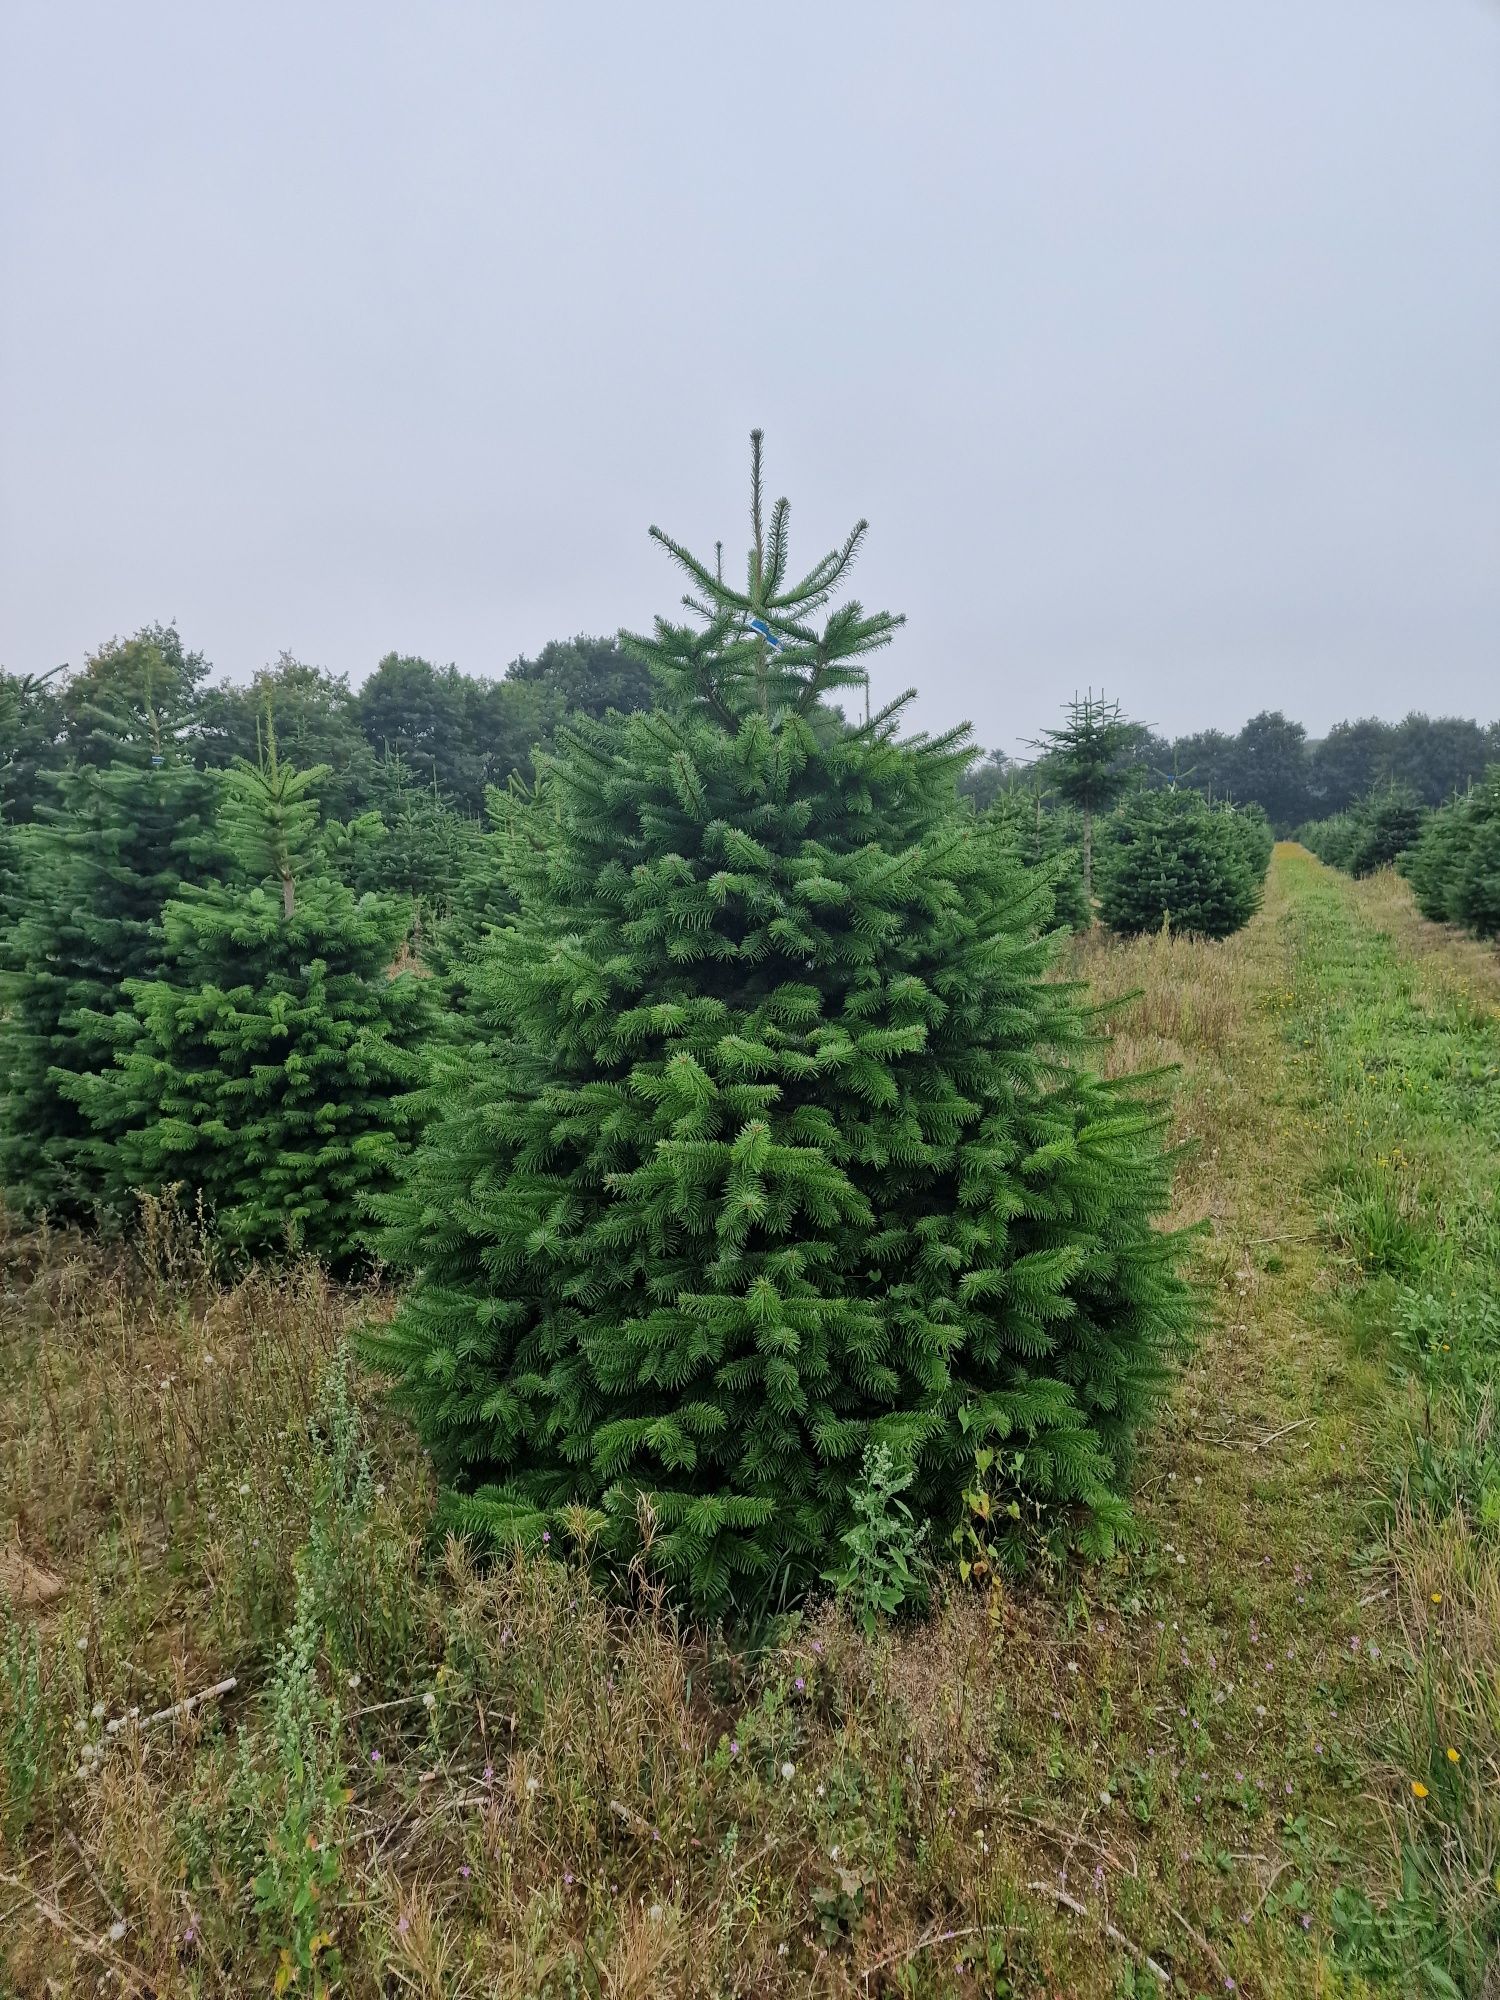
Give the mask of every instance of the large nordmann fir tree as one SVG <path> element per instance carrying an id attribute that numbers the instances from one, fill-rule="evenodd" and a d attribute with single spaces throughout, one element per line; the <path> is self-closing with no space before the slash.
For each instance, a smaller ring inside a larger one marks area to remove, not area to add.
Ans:
<path id="1" fill-rule="evenodd" d="M 398 970 L 411 913 L 404 897 L 358 896 L 333 873 L 321 845 L 314 789 L 326 766 L 301 773 L 279 759 L 270 731 L 258 765 L 239 761 L 225 773 L 217 831 L 226 857 L 222 879 L 183 888 L 164 908 L 159 976 L 127 983 L 135 1015 L 114 1067 L 78 1083 L 78 1095 L 89 1116 L 115 1137 L 116 1173 L 133 1189 L 179 1188 L 190 1201 L 201 1201 L 221 1242 L 241 1252 L 305 1249 L 341 1268 L 360 1258 L 368 1196 L 392 1185 L 427 1041 L 441 1029 L 434 984 L 413 969 Z"/>
<path id="2" fill-rule="evenodd" d="M 1158 1108 L 1144 1089 L 1074 1065 L 1088 1032 L 1076 995 L 1045 977 L 1052 947 L 1036 929 L 1048 893 L 995 828 L 958 805 L 967 733 L 898 739 L 904 696 L 860 728 L 828 727 L 827 699 L 864 682 L 863 657 L 889 642 L 900 620 L 829 602 L 856 560 L 865 524 L 796 582 L 789 578 L 786 501 L 763 523 L 757 434 L 748 579 L 739 590 L 655 528 L 651 532 L 692 580 L 692 619 L 633 642 L 656 675 L 659 711 L 566 730 L 533 803 L 513 806 L 504 833 L 518 914 L 480 949 L 473 980 L 487 1038 L 453 1059 L 403 1190 L 386 1204 L 385 1253 L 417 1274 L 397 1320 L 370 1342 L 432 1449 L 454 1522 L 503 1546 L 592 1513 L 592 1532 L 618 1557 L 641 1544 L 697 1609 L 715 1612 L 811 1581 L 836 1552 L 867 1445 L 883 1442 L 916 1473 L 908 1497 L 930 1516 L 950 1513 L 978 1444 L 1003 1440 L 1019 1491 L 1107 1537 L 1128 1445 L 1182 1341 L 1187 1311 L 1176 1240 L 1151 1228 L 1169 1195 Z"/>

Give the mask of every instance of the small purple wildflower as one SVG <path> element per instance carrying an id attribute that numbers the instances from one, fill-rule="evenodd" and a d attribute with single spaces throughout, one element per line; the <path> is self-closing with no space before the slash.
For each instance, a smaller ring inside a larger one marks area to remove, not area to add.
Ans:
<path id="1" fill-rule="evenodd" d="M 471 1866 L 466 1863 L 460 1866 L 459 1870 L 460 1876 L 467 1881 L 471 1876 L 472 1872 Z"/>
<path id="2" fill-rule="evenodd" d="M 732 1740 L 729 1746 L 729 1750 L 731 1757 L 737 1757 L 740 1753 L 740 1744 L 738 1740 Z"/>
<path id="3" fill-rule="evenodd" d="M 396 1927 L 398 1934 L 404 1935 L 409 1931 L 410 1925 L 408 1917 L 403 1914 L 398 1920 Z"/>
<path id="4" fill-rule="evenodd" d="M 551 1539 L 550 1531 L 544 1529 L 541 1538 L 544 1545 L 549 1544 Z"/>
<path id="5" fill-rule="evenodd" d="M 796 1690 L 800 1692 L 805 1690 L 805 1681 L 804 1677 L 799 1675 L 795 1679 L 794 1685 Z"/>
<path id="6" fill-rule="evenodd" d="M 370 1756 L 370 1761 L 372 1765 L 379 1765 L 381 1761 L 381 1755 L 380 1750 L 376 1749 L 371 1751 Z"/>

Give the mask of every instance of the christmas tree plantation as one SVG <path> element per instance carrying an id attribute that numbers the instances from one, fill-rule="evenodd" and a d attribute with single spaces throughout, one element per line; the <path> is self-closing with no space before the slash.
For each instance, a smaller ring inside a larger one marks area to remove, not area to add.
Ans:
<path id="1" fill-rule="evenodd" d="M 1006 830 L 958 807 L 965 737 L 897 739 L 900 701 L 860 729 L 831 725 L 826 698 L 864 679 L 860 658 L 889 641 L 899 620 L 828 602 L 854 562 L 864 525 L 797 583 L 788 581 L 786 503 L 762 521 L 757 438 L 749 580 L 741 591 L 653 529 L 693 582 L 692 618 L 635 643 L 656 674 L 660 711 L 569 731 L 532 801 L 511 801 L 500 834 L 517 914 L 480 948 L 472 980 L 485 1040 L 451 1058 L 403 1188 L 383 1204 L 385 1253 L 417 1274 L 396 1322 L 371 1341 L 433 1451 L 456 1522 L 501 1544 L 581 1519 L 616 1557 L 641 1546 L 699 1610 L 739 1607 L 814 1579 L 835 1556 L 866 1446 L 882 1442 L 915 1476 L 906 1498 L 927 1517 L 949 1514 L 978 1445 L 1001 1442 L 1014 1494 L 1107 1540 L 1129 1443 L 1180 1348 L 1188 1312 L 1177 1240 L 1151 1227 L 1168 1200 L 1169 1171 L 1150 1085 L 1101 1082 L 1082 1062 L 1086 1018 L 1072 990 L 1045 979 L 1047 884 L 1019 863 Z"/>
<path id="2" fill-rule="evenodd" d="M 333 874 L 322 852 L 313 790 L 321 771 L 298 773 L 276 757 L 274 738 L 258 767 L 240 762 L 225 774 L 218 832 L 227 857 L 223 880 L 183 888 L 165 907 L 159 977 L 126 982 L 135 1013 L 114 1067 L 76 1080 L 75 1094 L 93 1123 L 112 1133 L 116 1176 L 131 1189 L 177 1187 L 207 1210 L 220 1241 L 243 1251 L 303 1248 L 341 1267 L 359 1255 L 369 1193 L 391 1185 L 421 1068 L 419 1050 L 439 1029 L 440 1011 L 430 980 L 392 968 L 404 948 L 410 914 L 403 898 L 356 895 Z"/>

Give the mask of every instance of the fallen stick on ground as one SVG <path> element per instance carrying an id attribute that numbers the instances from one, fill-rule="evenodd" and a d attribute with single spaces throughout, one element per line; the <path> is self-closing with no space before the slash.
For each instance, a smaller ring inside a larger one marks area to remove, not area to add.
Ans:
<path id="1" fill-rule="evenodd" d="M 1101 1922 L 1106 1935 L 1138 1963 L 1144 1966 L 1164 1985 L 1170 1985 L 1170 1974 L 1152 1958 L 1108 1921 L 1095 1919 Z M 1091 1912 L 1059 1885 L 1033 1881 L 1026 1886 L 1035 1893 L 1049 1895 L 1060 1904 L 1082 1918 L 1089 1919 Z"/>
<path id="2" fill-rule="evenodd" d="M 237 1686 L 237 1677 L 231 1676 L 164 1708 L 142 1718 L 120 1717 L 105 1724 L 108 1734 L 116 1734 L 125 1727 L 127 1721 L 137 1719 L 141 1729 L 191 1713 L 200 1704 L 233 1691 Z"/>
<path id="3" fill-rule="evenodd" d="M 1247 1448 L 1253 1453 L 1262 1450 L 1271 1443 L 1316 1421 L 1316 1417 L 1306 1417 L 1277 1429 Z"/>
<path id="4" fill-rule="evenodd" d="M 908 1963 L 926 1950 L 981 1934 L 985 1927 L 978 1925 L 931 1933 L 909 1948 L 898 1948 L 872 1963 L 859 1976 L 867 1992 L 869 1982 L 876 1972 L 897 1961 Z"/>

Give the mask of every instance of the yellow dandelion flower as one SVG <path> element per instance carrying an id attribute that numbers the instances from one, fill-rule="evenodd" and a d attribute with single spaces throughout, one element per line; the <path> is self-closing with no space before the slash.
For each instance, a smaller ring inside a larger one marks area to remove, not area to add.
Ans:
<path id="1" fill-rule="evenodd" d="M 1441 1592 L 1435 1591 L 1431 1593 L 1431 1602 L 1436 1605 L 1443 1601 Z"/>
<path id="2" fill-rule="evenodd" d="M 1447 1759 L 1452 1763 L 1458 1763 L 1460 1760 L 1460 1753 L 1455 1747 L 1449 1746 L 1446 1752 Z"/>
<path id="3" fill-rule="evenodd" d="M 1419 1781 L 1413 1781 L 1411 1787 L 1414 1796 L 1419 1799 L 1425 1799 L 1428 1795 L 1428 1788 Z"/>

